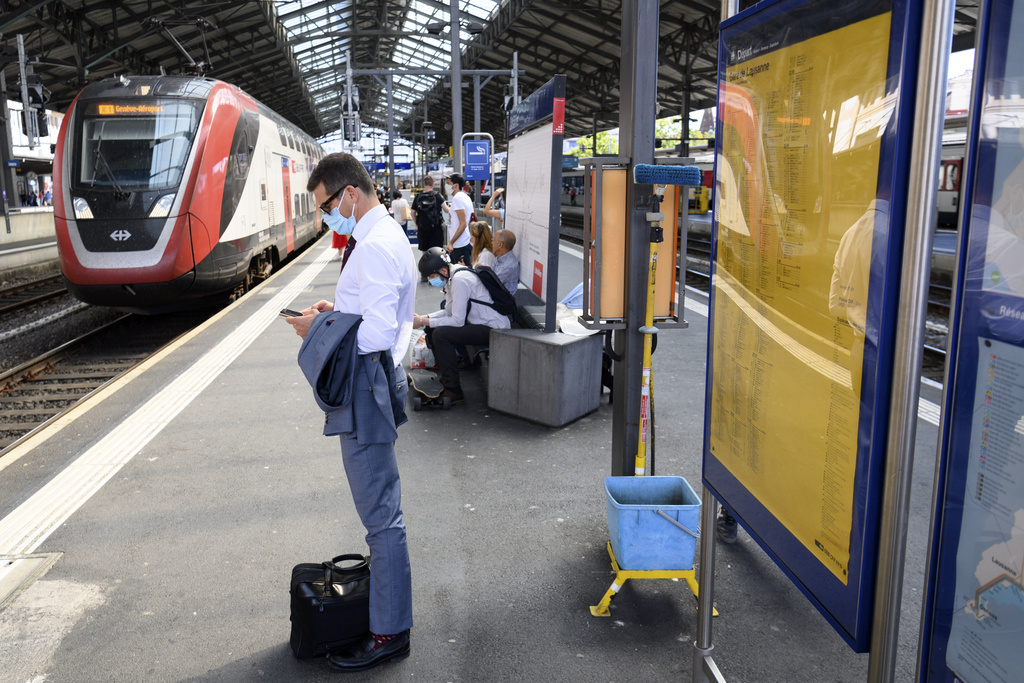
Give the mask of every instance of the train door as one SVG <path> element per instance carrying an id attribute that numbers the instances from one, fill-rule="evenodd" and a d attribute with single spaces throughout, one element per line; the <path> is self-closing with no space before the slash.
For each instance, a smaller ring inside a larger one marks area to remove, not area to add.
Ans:
<path id="1" fill-rule="evenodd" d="M 266 177 L 266 208 L 267 226 L 275 242 L 279 244 L 280 234 L 277 229 L 278 224 L 277 217 L 279 211 L 278 206 L 279 202 L 274 200 L 281 195 L 281 189 L 279 185 L 280 176 L 274 170 L 281 167 L 281 156 L 269 150 L 265 150 L 265 158 L 264 173 Z"/>
<path id="2" fill-rule="evenodd" d="M 286 157 L 281 157 L 281 166 L 283 190 L 282 196 L 282 205 L 284 217 L 287 253 L 291 253 L 294 248 L 294 231 L 293 216 L 291 200 L 291 186 L 290 182 L 291 168 L 291 161 Z"/>

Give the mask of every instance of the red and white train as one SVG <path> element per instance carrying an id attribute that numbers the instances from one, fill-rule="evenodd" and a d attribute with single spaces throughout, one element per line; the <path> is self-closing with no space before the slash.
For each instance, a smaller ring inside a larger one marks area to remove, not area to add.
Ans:
<path id="1" fill-rule="evenodd" d="M 54 156 L 54 213 L 61 266 L 69 291 L 83 302 L 148 314 L 195 307 L 244 292 L 253 280 L 267 276 L 276 264 L 321 233 L 321 221 L 312 194 L 305 190 L 309 174 L 325 153 L 311 137 L 233 85 L 207 78 L 182 76 L 124 76 L 89 85 L 76 97 L 63 120 Z"/>

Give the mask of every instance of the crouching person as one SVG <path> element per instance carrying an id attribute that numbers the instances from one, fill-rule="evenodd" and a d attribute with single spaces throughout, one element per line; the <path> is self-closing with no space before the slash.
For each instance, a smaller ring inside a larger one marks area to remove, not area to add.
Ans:
<path id="1" fill-rule="evenodd" d="M 510 329 L 510 318 L 494 309 L 494 301 L 479 275 L 470 268 L 460 265 L 450 265 L 440 248 L 432 248 L 423 254 L 419 262 L 420 273 L 435 287 L 445 288 L 445 303 L 442 309 L 426 315 L 414 315 L 414 328 L 425 328 L 428 345 L 433 351 L 440 381 L 444 388 L 441 397 L 448 396 L 453 404 L 465 400 L 459 376 L 456 346 L 461 345 L 488 345 L 491 329 Z"/>

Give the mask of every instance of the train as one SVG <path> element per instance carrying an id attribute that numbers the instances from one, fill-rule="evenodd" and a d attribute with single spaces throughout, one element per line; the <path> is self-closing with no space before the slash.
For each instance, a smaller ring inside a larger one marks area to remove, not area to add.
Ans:
<path id="1" fill-rule="evenodd" d="M 325 153 L 314 139 L 234 85 L 202 76 L 119 76 L 88 85 L 76 96 L 63 119 L 54 152 L 54 215 L 61 270 L 70 293 L 81 301 L 146 315 L 202 307 L 240 295 L 295 251 L 317 238 L 324 230 L 313 195 L 305 190 L 309 175 Z"/>

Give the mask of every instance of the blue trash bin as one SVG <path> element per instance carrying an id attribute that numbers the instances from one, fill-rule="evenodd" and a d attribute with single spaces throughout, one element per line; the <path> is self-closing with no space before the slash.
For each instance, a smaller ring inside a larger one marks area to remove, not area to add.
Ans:
<path id="1" fill-rule="evenodd" d="M 685 478 L 673 476 L 639 477 L 622 476 L 605 478 L 609 533 L 614 555 L 620 568 L 624 570 L 692 570 L 699 527 L 701 501 Z M 679 527 L 689 528 L 690 533 Z"/>

